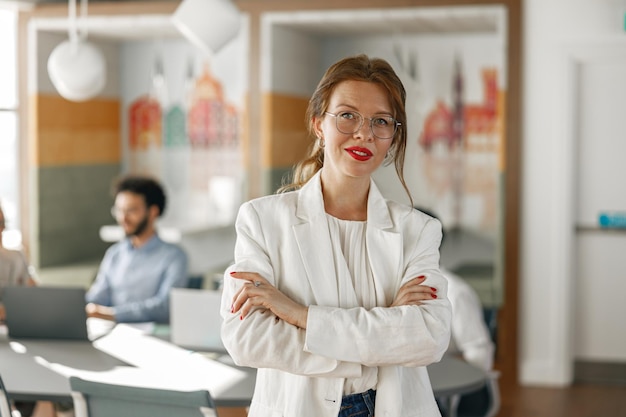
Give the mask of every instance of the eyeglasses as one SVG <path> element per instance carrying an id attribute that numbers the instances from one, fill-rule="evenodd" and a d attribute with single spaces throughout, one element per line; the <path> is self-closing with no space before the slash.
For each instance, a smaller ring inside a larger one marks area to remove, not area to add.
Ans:
<path id="1" fill-rule="evenodd" d="M 117 218 L 122 218 L 125 216 L 135 216 L 140 213 L 142 209 L 138 207 L 132 207 L 127 209 L 123 209 L 113 206 L 111 209 L 111 214 L 114 218 L 119 219 Z"/>
<path id="2" fill-rule="evenodd" d="M 370 128 L 374 137 L 383 140 L 392 139 L 401 123 L 389 116 L 380 115 L 369 118 L 365 118 L 359 113 L 355 111 L 345 111 L 335 114 L 326 111 L 325 114 L 335 117 L 337 130 L 342 133 L 347 134 L 353 134 L 360 130 L 365 119 L 370 120 Z"/>

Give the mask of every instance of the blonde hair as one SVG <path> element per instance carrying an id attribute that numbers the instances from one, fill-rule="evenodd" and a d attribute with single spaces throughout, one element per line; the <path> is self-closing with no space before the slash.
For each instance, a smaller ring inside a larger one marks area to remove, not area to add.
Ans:
<path id="1" fill-rule="evenodd" d="M 407 138 L 406 125 L 407 125 L 405 105 L 406 99 L 406 92 L 401 81 L 387 61 L 379 58 L 371 58 L 366 55 L 362 54 L 356 56 L 344 58 L 328 68 L 317 87 L 309 102 L 305 118 L 310 136 L 315 137 L 314 125 L 315 119 L 323 116 L 326 110 L 335 87 L 341 82 L 350 80 L 371 82 L 382 86 L 388 94 L 393 112 L 393 116 L 400 124 L 393 138 L 388 153 L 390 157 L 385 160 L 386 164 L 394 163 L 396 172 L 412 204 L 412 198 L 403 176 Z M 290 183 L 284 184 L 279 188 L 278 192 L 290 191 L 301 188 L 316 173 L 321 169 L 324 163 L 324 149 L 319 140 L 315 140 L 310 148 L 308 157 L 296 164 L 292 172 Z"/>

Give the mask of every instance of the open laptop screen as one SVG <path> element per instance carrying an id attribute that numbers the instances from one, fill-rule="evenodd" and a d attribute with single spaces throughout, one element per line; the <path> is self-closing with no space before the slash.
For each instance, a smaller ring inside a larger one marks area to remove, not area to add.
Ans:
<path id="1" fill-rule="evenodd" d="M 70 340 L 88 340 L 85 305 L 85 289 L 73 287 L 43 287 L 6 287 L 3 291 L 2 301 L 6 311 L 6 323 L 8 330 L 9 338 L 49 339 Z"/>

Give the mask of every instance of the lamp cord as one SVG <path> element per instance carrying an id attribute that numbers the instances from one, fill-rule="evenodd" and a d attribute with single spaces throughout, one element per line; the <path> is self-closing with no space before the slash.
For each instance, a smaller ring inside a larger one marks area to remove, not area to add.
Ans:
<path id="1" fill-rule="evenodd" d="M 69 24 L 68 27 L 68 32 L 71 43 L 75 45 L 79 40 L 86 40 L 88 33 L 87 24 L 88 4 L 88 0 L 81 0 L 80 10 L 81 14 L 80 19 L 80 25 L 78 24 L 76 14 L 76 0 L 69 0 L 68 11 Z M 79 35 L 78 27 L 79 25 L 81 30 Z"/>
<path id="2" fill-rule="evenodd" d="M 69 24 L 68 27 L 68 33 L 71 44 L 75 45 L 78 40 L 77 28 L 76 15 L 76 0 L 69 0 L 68 11 Z"/>

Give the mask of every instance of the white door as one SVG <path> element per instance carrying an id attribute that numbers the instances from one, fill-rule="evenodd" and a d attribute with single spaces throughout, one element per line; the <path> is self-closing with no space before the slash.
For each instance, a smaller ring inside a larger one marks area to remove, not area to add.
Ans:
<path id="1" fill-rule="evenodd" d="M 573 138 L 577 143 L 574 163 L 575 233 L 573 270 L 575 279 L 575 293 L 573 302 L 574 322 L 574 341 L 573 354 L 575 360 L 590 362 L 626 362 L 626 305 L 623 301 L 626 290 L 626 229 L 607 229 L 599 226 L 599 214 L 620 212 L 626 215 L 626 43 L 617 44 L 610 44 L 593 48 L 592 52 L 583 53 L 575 61 L 573 84 Z"/>

